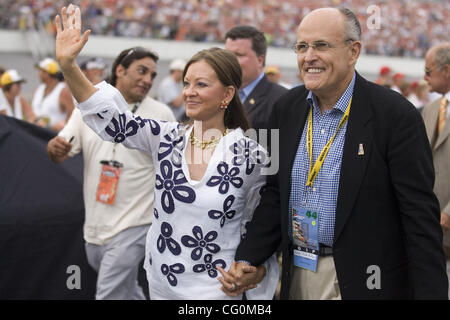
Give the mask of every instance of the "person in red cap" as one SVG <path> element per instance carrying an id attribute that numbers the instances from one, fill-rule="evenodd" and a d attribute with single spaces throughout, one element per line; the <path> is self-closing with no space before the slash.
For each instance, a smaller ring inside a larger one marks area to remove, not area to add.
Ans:
<path id="1" fill-rule="evenodd" d="M 390 88 L 392 80 L 391 79 L 391 69 L 387 66 L 383 66 L 380 70 L 379 74 L 379 78 L 376 81 L 377 84 Z"/>
<path id="2" fill-rule="evenodd" d="M 401 93 L 401 89 L 400 89 L 405 81 L 405 75 L 402 73 L 395 73 L 393 77 L 393 84 L 391 88 L 393 90 L 397 92 Z"/>

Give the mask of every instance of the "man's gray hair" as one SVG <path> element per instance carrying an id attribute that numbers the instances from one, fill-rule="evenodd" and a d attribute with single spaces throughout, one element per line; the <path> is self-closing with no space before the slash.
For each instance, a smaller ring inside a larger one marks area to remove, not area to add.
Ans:
<path id="1" fill-rule="evenodd" d="M 434 60 L 436 67 L 440 70 L 446 65 L 450 65 L 450 43 L 446 43 L 439 45 L 437 49 L 436 50 Z"/>
<path id="2" fill-rule="evenodd" d="M 361 26 L 356 16 L 351 10 L 347 8 L 342 7 L 338 9 L 344 16 L 346 20 L 345 33 L 346 31 L 346 38 L 349 39 L 357 41 L 361 40 Z"/>

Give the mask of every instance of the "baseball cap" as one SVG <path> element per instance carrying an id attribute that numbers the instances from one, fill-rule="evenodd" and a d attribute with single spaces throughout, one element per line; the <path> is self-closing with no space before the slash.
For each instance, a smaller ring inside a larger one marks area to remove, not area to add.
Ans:
<path id="1" fill-rule="evenodd" d="M 270 66 L 266 66 L 265 71 L 266 74 L 280 74 L 280 71 L 278 67 L 273 65 L 268 65 Z"/>
<path id="2" fill-rule="evenodd" d="M 405 74 L 401 73 L 396 73 L 393 77 L 395 80 L 398 79 L 404 78 L 405 76 Z"/>
<path id="3" fill-rule="evenodd" d="M 5 86 L 14 83 L 23 82 L 27 81 L 18 73 L 18 71 L 14 69 L 10 69 L 10 70 L 5 71 L 0 78 L 0 84 L 1 86 Z"/>
<path id="4" fill-rule="evenodd" d="M 380 70 L 380 75 L 385 75 L 391 72 L 391 69 L 387 66 L 383 66 Z"/>
<path id="5" fill-rule="evenodd" d="M 175 70 L 184 71 L 185 65 L 185 61 L 181 59 L 176 59 L 171 62 L 169 67 L 170 71 Z"/>
<path id="6" fill-rule="evenodd" d="M 80 68 L 83 70 L 100 69 L 104 69 L 106 68 L 106 64 L 103 59 L 98 57 L 94 57 L 84 62 L 80 65 Z"/>
<path id="7" fill-rule="evenodd" d="M 50 58 L 45 58 L 37 64 L 36 63 L 36 67 L 52 75 L 54 75 L 58 74 L 59 70 L 59 67 L 56 61 Z"/>

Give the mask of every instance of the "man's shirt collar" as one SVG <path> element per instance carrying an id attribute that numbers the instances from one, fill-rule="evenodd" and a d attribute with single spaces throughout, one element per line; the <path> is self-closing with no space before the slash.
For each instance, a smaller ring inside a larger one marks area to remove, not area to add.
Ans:
<path id="1" fill-rule="evenodd" d="M 239 95 L 244 98 L 243 99 L 241 98 L 242 102 L 244 102 L 247 97 L 248 97 L 259 82 L 264 76 L 264 72 L 260 72 L 262 73 L 254 80 L 245 87 L 239 90 Z"/>
<path id="2" fill-rule="evenodd" d="M 354 72 L 352 79 L 350 83 L 345 91 L 337 102 L 333 107 L 333 109 L 337 109 L 343 113 L 345 113 L 346 109 L 353 94 L 353 92 L 356 76 L 356 72 Z M 307 98 L 307 102 L 314 108 L 319 108 L 317 97 L 311 92 L 313 91 L 309 91 Z"/>

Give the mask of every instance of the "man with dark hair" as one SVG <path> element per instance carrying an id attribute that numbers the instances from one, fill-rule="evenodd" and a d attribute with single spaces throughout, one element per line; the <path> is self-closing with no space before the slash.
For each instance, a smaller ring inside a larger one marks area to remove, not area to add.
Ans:
<path id="1" fill-rule="evenodd" d="M 154 196 L 155 172 L 151 155 L 137 150 L 126 149 L 122 144 L 106 142 L 99 137 L 83 122 L 79 109 L 75 109 L 71 118 L 60 134 L 49 142 L 47 148 L 49 158 L 57 164 L 83 151 L 84 167 L 84 197 L 86 213 L 84 232 L 88 262 L 98 273 L 96 299 L 145 299 L 144 295 L 137 281 L 139 265 L 145 254 L 144 250 L 147 231 L 152 221 Z M 124 97 L 132 112 L 142 117 L 171 121 L 175 121 L 173 114 L 167 106 L 147 96 L 156 74 L 157 55 L 149 50 L 140 47 L 124 50 L 113 63 L 111 81 Z M 117 122 L 114 130 L 126 134 L 126 129 Z"/>
<path id="2" fill-rule="evenodd" d="M 237 266 L 230 269 L 231 277 L 225 276 L 224 289 L 231 295 L 244 290 L 251 272 L 243 273 L 248 264 L 258 266 L 281 245 L 283 252 L 281 299 L 447 299 L 448 286 L 442 240 L 439 204 L 433 191 L 434 173 L 431 152 L 422 118 L 414 106 L 400 95 L 391 90 L 367 81 L 356 72 L 355 67 L 361 51 L 361 27 L 355 15 L 349 9 L 321 8 L 311 12 L 303 18 L 297 30 L 297 41 L 293 46 L 304 85 L 292 89 L 276 103 L 271 119 L 271 128 L 279 128 L 279 144 L 280 160 L 278 173 L 268 177 L 265 191 L 236 253 Z"/>
<path id="3" fill-rule="evenodd" d="M 242 84 L 239 91 L 239 95 L 245 107 L 249 121 L 254 129 L 268 129 L 268 121 L 274 104 L 280 96 L 287 92 L 287 89 L 268 80 L 264 73 L 267 45 L 266 38 L 262 32 L 251 26 L 238 26 L 229 30 L 225 36 L 225 49 L 232 51 L 237 57 L 242 70 Z"/>

